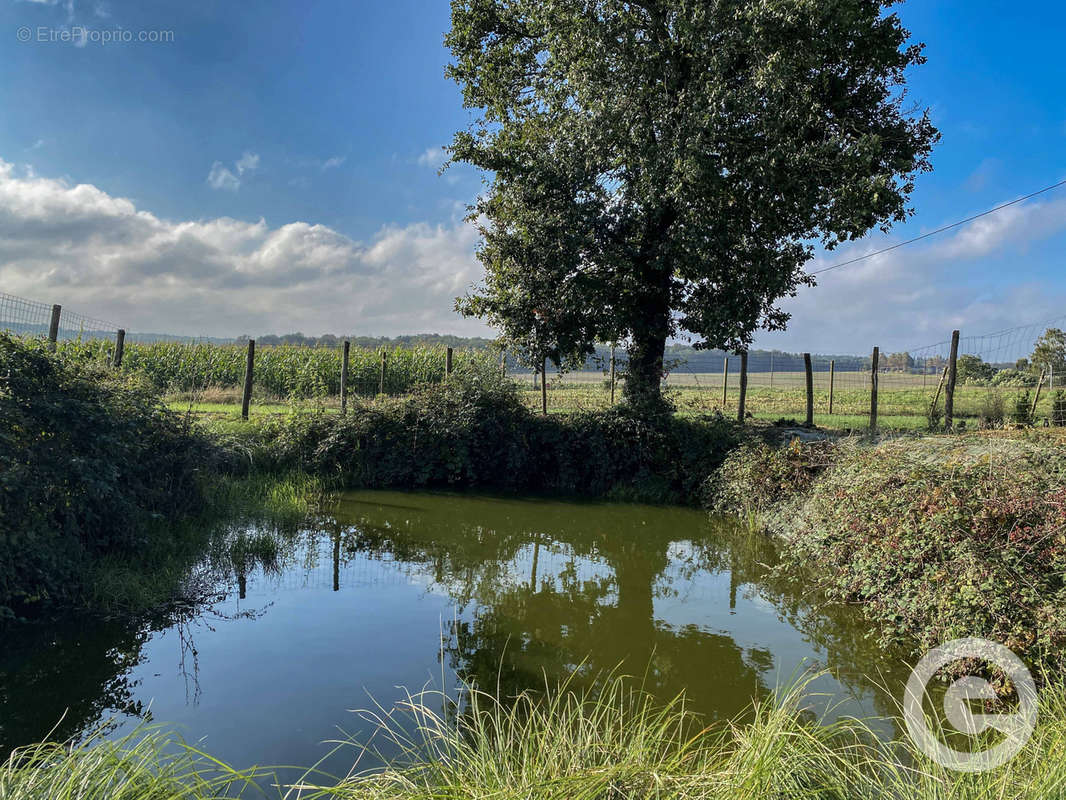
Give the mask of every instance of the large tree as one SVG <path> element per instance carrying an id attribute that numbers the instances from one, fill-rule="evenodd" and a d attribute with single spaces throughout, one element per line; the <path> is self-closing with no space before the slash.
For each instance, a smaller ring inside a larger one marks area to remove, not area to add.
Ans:
<path id="1" fill-rule="evenodd" d="M 461 85 L 467 107 L 481 110 L 468 129 L 456 134 L 449 152 L 453 161 L 470 163 L 488 172 L 490 183 L 471 211 L 483 237 L 478 253 L 487 273 L 483 284 L 456 304 L 461 312 L 485 318 L 501 330 L 503 340 L 534 361 L 546 356 L 560 364 L 590 355 L 596 341 L 624 341 L 629 354 L 626 399 L 639 404 L 659 401 L 665 343 L 672 337 L 688 336 L 698 347 L 747 348 L 757 328 L 781 329 L 789 317 L 775 303 L 812 279 L 802 270 L 818 242 L 828 248 L 905 218 L 914 176 L 929 168 L 928 154 L 938 135 L 925 112 L 905 107 L 904 71 L 923 60 L 920 44 L 908 44 L 909 34 L 881 0 L 452 0 L 452 28 L 445 38 L 454 58 L 448 73 Z"/>

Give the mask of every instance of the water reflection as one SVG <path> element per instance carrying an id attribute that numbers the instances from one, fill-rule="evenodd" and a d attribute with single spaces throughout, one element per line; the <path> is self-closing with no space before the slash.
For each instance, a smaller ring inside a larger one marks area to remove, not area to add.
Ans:
<path id="1" fill-rule="evenodd" d="M 298 531 L 232 530 L 220 537 L 189 580 L 201 602 L 140 623 L 96 620 L 19 631 L 8 637 L 0 657 L 0 747 L 38 739 L 67 711 L 55 737 L 84 731 L 114 712 L 178 723 L 190 740 L 207 736 L 209 750 L 236 763 L 313 763 L 325 752 L 320 741 L 337 736 L 337 728 L 365 734 L 348 710 L 367 703 L 367 693 L 386 704 L 398 699 L 398 684 L 417 689 L 435 674 L 447 690 L 458 679 L 511 694 L 569 676 L 584 684 L 619 667 L 642 676 L 646 687 L 667 699 L 685 690 L 693 708 L 711 718 L 732 717 L 802 667 L 827 666 L 834 672 L 818 688 L 859 699 L 843 711 L 889 712 L 866 676 L 883 672 L 894 682 L 900 670 L 864 637 L 865 628 L 852 609 L 824 605 L 798 581 L 774 573 L 775 551 L 768 541 L 686 509 L 375 492 L 345 494 L 338 506 Z"/>

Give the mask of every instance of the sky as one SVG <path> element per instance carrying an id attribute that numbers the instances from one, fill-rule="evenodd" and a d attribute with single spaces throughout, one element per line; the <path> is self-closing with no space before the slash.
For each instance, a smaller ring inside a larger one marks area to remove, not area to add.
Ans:
<path id="1" fill-rule="evenodd" d="M 484 180 L 467 166 L 438 173 L 444 145 L 473 118 L 443 71 L 449 56 L 441 41 L 450 21 L 448 0 L 422 0 L 223 3 L 211 1 L 0 0 L 0 291 L 52 303 L 138 331 L 222 336 L 292 332 L 379 335 L 425 332 L 492 335 L 482 322 L 456 316 L 452 303 L 480 279 L 475 233 L 462 219 Z M 1010 4 L 988 0 L 912 0 L 896 7 L 917 41 L 925 42 L 928 63 L 909 74 L 910 99 L 930 109 L 943 137 L 911 200 L 916 212 L 907 223 L 815 258 L 811 271 L 897 243 L 1066 179 L 1066 9 L 1049 0 Z M 956 327 L 973 335 L 1066 315 L 1066 191 L 1064 187 L 938 236 L 821 276 L 818 285 L 782 302 L 793 315 L 788 331 L 757 334 L 756 346 L 835 353 L 893 351 L 941 341 Z"/>

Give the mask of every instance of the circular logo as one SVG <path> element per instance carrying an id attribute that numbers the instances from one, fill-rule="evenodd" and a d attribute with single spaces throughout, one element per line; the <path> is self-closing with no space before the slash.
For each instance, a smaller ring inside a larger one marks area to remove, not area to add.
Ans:
<path id="1" fill-rule="evenodd" d="M 961 772 L 981 772 L 999 767 L 1011 759 L 1026 743 L 1035 729 L 1038 710 L 1037 692 L 1030 672 L 1016 654 L 1001 644 L 978 638 L 963 638 L 946 643 L 928 652 L 913 669 L 907 683 L 904 700 L 904 719 L 909 736 L 925 755 L 942 766 Z M 1003 734 L 1002 740 L 985 750 L 959 751 L 945 744 L 929 726 L 923 707 L 927 686 L 941 667 L 963 659 L 978 659 L 996 665 L 1010 678 L 1018 694 L 1018 709 L 1015 713 L 999 714 L 974 713 L 969 701 L 995 699 L 996 695 L 992 686 L 982 678 L 970 675 L 958 679 L 947 689 L 943 701 L 944 716 L 957 731 L 975 737 L 991 729 Z"/>
<path id="2" fill-rule="evenodd" d="M 31 40 L 32 32 L 30 28 L 26 26 L 22 26 L 17 29 L 16 34 L 17 41 L 22 42 L 27 42 Z"/>

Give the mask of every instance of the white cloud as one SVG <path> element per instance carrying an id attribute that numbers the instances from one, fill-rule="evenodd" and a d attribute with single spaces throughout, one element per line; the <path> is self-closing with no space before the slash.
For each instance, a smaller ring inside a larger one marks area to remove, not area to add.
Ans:
<path id="1" fill-rule="evenodd" d="M 439 147 L 430 147 L 417 157 L 417 163 L 422 166 L 430 167 L 434 169 L 439 169 L 447 157 L 443 149 Z"/>
<path id="2" fill-rule="evenodd" d="M 212 188 L 217 189 L 231 191 L 236 191 L 240 186 L 240 179 L 219 161 L 215 161 L 212 166 L 207 178 L 207 182 Z"/>
<path id="3" fill-rule="evenodd" d="M 452 312 L 454 297 L 465 292 L 482 274 L 473 254 L 477 233 L 465 223 L 438 225 L 425 223 L 386 227 L 364 245 L 326 226 L 299 221 L 277 227 L 227 218 L 170 222 L 137 207 L 131 200 L 110 195 L 95 186 L 16 174 L 14 166 L 0 160 L 0 284 L 10 293 L 58 302 L 87 315 L 113 320 L 130 330 L 211 335 L 256 334 L 300 330 L 306 333 L 343 332 L 389 335 L 423 331 L 485 333 L 482 323 L 462 320 Z"/>
<path id="4" fill-rule="evenodd" d="M 238 174 L 241 175 L 247 172 L 251 172 L 258 168 L 260 159 L 258 154 L 247 151 L 245 151 L 235 165 Z"/>
<path id="5" fill-rule="evenodd" d="M 1026 252 L 1035 244 L 1066 232 L 1066 198 L 1013 205 L 925 243 L 905 247 L 818 276 L 818 286 L 800 289 L 796 297 L 782 301 L 782 307 L 793 314 L 787 331 L 757 335 L 756 346 L 817 353 L 866 353 L 876 344 L 886 353 L 941 342 L 957 327 L 965 337 L 1040 322 L 1066 313 L 1066 285 L 1037 277 L 1038 270 L 1026 260 Z M 872 242 L 824 255 L 809 264 L 810 272 L 885 247 L 885 242 Z"/>
<path id="6" fill-rule="evenodd" d="M 213 189 L 236 192 L 241 186 L 241 177 L 258 169 L 261 156 L 246 150 L 236 162 L 232 171 L 220 161 L 215 161 L 210 170 L 206 181 Z"/>
<path id="7" fill-rule="evenodd" d="M 334 156 L 325 160 L 322 164 L 321 169 L 324 171 L 331 169 L 340 167 L 346 160 L 346 156 Z"/>

